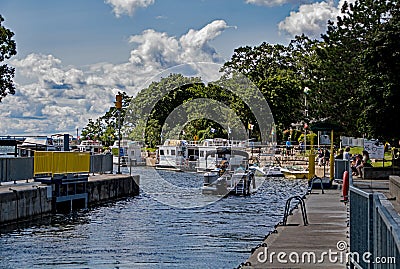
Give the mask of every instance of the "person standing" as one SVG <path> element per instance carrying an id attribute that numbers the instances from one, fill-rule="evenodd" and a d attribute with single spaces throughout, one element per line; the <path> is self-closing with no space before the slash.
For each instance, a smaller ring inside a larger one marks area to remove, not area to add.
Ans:
<path id="1" fill-rule="evenodd" d="M 287 155 L 292 155 L 291 152 L 291 148 L 292 148 L 290 139 L 290 135 L 288 139 L 286 142 L 286 151 Z"/>
<path id="2" fill-rule="evenodd" d="M 343 155 L 343 160 L 350 160 L 350 156 L 351 158 L 350 153 L 350 148 L 348 145 L 345 149 L 345 151 Z"/>

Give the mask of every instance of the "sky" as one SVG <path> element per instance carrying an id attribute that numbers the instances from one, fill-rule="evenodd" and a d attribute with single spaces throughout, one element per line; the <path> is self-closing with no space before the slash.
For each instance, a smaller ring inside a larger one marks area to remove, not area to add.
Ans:
<path id="1" fill-rule="evenodd" d="M 114 105 L 115 94 L 122 91 L 134 96 L 142 89 L 148 79 L 169 68 L 191 62 L 209 62 L 221 64 L 230 59 L 235 49 L 244 46 L 258 46 L 263 42 L 287 45 L 295 36 L 304 33 L 313 38 L 319 38 L 326 30 L 326 21 L 335 21 L 344 0 L 158 0 L 0 0 L 0 13 L 4 18 L 3 26 L 13 31 L 17 45 L 17 54 L 6 63 L 16 68 L 16 94 L 7 96 L 0 104 L 0 135 L 50 135 L 58 133 L 80 134 L 90 119 L 96 119 Z"/>

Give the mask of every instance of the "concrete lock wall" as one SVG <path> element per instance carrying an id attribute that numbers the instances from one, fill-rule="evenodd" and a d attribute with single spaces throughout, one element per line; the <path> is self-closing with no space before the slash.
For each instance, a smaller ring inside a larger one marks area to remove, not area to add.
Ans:
<path id="1" fill-rule="evenodd" d="M 88 205 L 94 205 L 110 200 L 139 194 L 139 176 L 129 176 L 124 178 L 115 178 L 104 180 L 90 181 L 87 183 L 88 201 Z"/>
<path id="2" fill-rule="evenodd" d="M 391 196 L 396 198 L 397 201 L 400 201 L 400 178 L 399 176 L 395 176 L 391 175 L 390 177 L 389 175 L 389 191 Z"/>
<path id="3" fill-rule="evenodd" d="M 14 221 L 21 219 L 27 219 L 36 216 L 50 213 L 52 210 L 52 202 L 51 197 L 48 197 L 49 192 L 48 190 L 49 186 L 41 186 L 30 189 L 26 189 L 22 190 L 14 189 L 16 190 L 11 189 L 9 192 L 1 193 L 0 198 L 0 223 L 6 223 Z"/>
<path id="4" fill-rule="evenodd" d="M 0 189 L 0 224 L 5 224 L 14 222 L 18 220 L 29 220 L 37 216 L 55 212 L 52 185 L 43 185 L 21 184 L 7 186 Z M 88 194 L 88 205 L 96 205 L 103 202 L 130 196 L 138 195 L 139 191 L 139 175 L 134 176 L 124 175 L 119 176 L 111 175 L 102 176 L 90 178 L 86 186 L 86 190 Z"/>

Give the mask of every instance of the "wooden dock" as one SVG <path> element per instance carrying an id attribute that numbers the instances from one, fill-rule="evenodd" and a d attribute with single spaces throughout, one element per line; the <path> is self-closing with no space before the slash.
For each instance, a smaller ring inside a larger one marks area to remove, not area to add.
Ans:
<path id="1" fill-rule="evenodd" d="M 348 206 L 341 201 L 341 190 L 337 189 L 328 189 L 323 195 L 320 190 L 313 190 L 304 200 L 309 224 L 304 226 L 300 206 L 293 210 L 293 215 L 288 216 L 287 226 L 277 226 L 276 231 L 268 236 L 255 250 L 251 256 L 245 263 L 241 265 L 241 268 L 330 268 L 335 269 L 342 268 L 346 268 L 346 254 L 348 250 L 349 241 L 348 234 L 349 229 L 348 224 L 349 219 L 348 214 Z"/>

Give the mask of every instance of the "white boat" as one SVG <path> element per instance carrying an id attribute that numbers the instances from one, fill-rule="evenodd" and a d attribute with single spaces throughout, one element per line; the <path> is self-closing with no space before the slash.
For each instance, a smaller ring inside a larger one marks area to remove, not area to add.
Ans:
<path id="1" fill-rule="evenodd" d="M 18 155 L 21 156 L 25 156 L 29 157 L 33 156 L 35 150 L 36 151 L 56 151 L 61 149 L 57 148 L 54 143 L 53 139 L 49 137 L 44 136 L 42 137 L 29 137 L 24 140 L 22 144 L 18 146 Z"/>
<path id="2" fill-rule="evenodd" d="M 246 142 L 242 141 L 230 141 L 226 139 L 218 138 L 212 139 L 205 139 L 202 143 L 198 145 L 198 159 L 196 168 L 197 172 L 202 172 L 209 171 L 213 169 L 218 166 L 222 162 L 229 161 L 229 164 L 235 168 L 234 166 L 239 167 L 243 159 L 243 158 L 237 155 L 241 155 L 234 152 L 242 152 L 245 150 Z"/>
<path id="3" fill-rule="evenodd" d="M 284 168 L 281 168 L 282 173 L 283 173 L 285 178 L 290 179 L 307 179 L 308 177 L 309 171 L 301 167 L 288 167 Z"/>
<path id="4" fill-rule="evenodd" d="M 256 176 L 273 177 L 283 177 L 284 175 L 280 166 L 266 166 L 262 167 L 256 166 L 250 166 L 249 169 L 253 171 Z"/>
<path id="5" fill-rule="evenodd" d="M 94 154 L 98 154 L 102 153 L 103 149 L 103 146 L 101 141 L 95 140 L 83 140 L 77 147 L 80 152 L 90 152 Z"/>
<path id="6" fill-rule="evenodd" d="M 226 161 L 213 170 L 205 173 L 204 176 L 204 180 L 202 188 L 202 194 L 222 195 L 223 196 L 231 194 L 232 195 L 250 195 L 251 193 L 256 191 L 256 181 L 256 177 L 253 171 L 248 169 L 248 153 L 244 151 L 233 150 L 228 152 L 232 157 L 227 161 Z"/>
<path id="7" fill-rule="evenodd" d="M 239 195 L 244 196 L 249 195 L 256 190 L 256 186 L 255 177 L 251 171 L 247 171 L 243 170 L 237 171 L 232 174 L 228 172 L 220 175 L 220 170 L 216 170 L 204 173 L 204 183 L 202 189 L 202 194 L 217 195 L 225 196 L 228 195 Z"/>
<path id="8" fill-rule="evenodd" d="M 167 139 L 163 144 L 157 147 L 157 158 L 156 169 L 179 170 L 195 170 L 196 165 L 198 157 L 198 153 L 197 144 L 194 142 L 189 142 L 185 140 L 177 140 Z"/>

